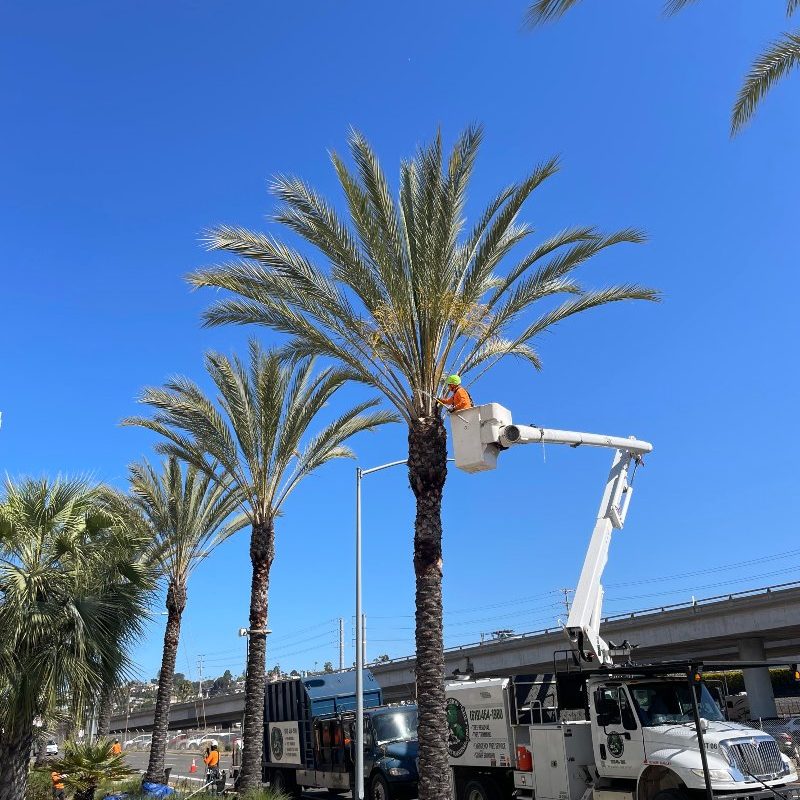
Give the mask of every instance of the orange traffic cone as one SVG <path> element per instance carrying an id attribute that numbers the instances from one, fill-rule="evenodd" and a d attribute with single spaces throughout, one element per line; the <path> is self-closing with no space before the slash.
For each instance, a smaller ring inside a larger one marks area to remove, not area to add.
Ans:
<path id="1" fill-rule="evenodd" d="M 192 758 L 191 766 L 190 769 L 190 773 L 195 773 L 197 772 L 196 759 Z"/>

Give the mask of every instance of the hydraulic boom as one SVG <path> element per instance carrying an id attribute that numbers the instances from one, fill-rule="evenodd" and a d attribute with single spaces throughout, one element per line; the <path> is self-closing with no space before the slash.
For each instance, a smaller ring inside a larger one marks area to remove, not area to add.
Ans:
<path id="1" fill-rule="evenodd" d="M 631 463 L 641 461 L 643 455 L 652 451 L 652 444 L 637 439 L 519 425 L 514 425 L 509 411 L 495 402 L 452 414 L 451 421 L 456 466 L 470 473 L 494 469 L 500 452 L 518 444 L 560 444 L 612 448 L 615 452 L 569 616 L 565 627 L 575 658 L 581 662 L 595 662 L 599 665 L 612 665 L 615 648 L 604 641 L 599 632 L 603 599 L 602 574 L 607 563 L 612 531 L 623 527 L 633 491 L 628 479 Z"/>

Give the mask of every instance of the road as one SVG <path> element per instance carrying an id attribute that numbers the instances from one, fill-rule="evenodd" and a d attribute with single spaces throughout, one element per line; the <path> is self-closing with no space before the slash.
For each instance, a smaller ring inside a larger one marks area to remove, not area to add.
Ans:
<path id="1" fill-rule="evenodd" d="M 198 751 L 176 750 L 167 750 L 165 765 L 172 767 L 171 780 L 186 779 L 196 781 L 199 788 L 205 774 L 205 766 L 202 760 L 202 754 Z M 144 772 L 147 767 L 149 759 L 149 751 L 134 750 L 124 752 L 127 763 L 134 769 Z M 319 800 L 332 797 L 327 791 L 321 790 L 304 792 L 302 796 L 308 800 Z M 220 769 L 225 770 L 230 774 L 231 760 L 231 753 L 221 752 Z M 191 766 L 193 758 L 197 768 L 197 773 L 191 773 Z M 351 798 L 351 793 L 337 796 L 344 798 Z"/>

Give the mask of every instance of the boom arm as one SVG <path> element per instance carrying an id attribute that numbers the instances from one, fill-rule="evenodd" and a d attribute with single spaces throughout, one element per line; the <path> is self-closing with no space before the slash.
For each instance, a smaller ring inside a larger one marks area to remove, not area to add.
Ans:
<path id="1" fill-rule="evenodd" d="M 499 404 L 491 403 L 450 415 L 456 466 L 470 473 L 494 469 L 500 451 L 519 444 L 544 443 L 613 448 L 615 453 L 566 626 L 566 632 L 576 658 L 586 663 L 596 658 L 600 665 L 612 664 L 612 650 L 599 634 L 603 599 L 602 574 L 607 563 L 612 531 L 623 527 L 633 490 L 628 481 L 629 465 L 653 449 L 650 443 L 635 439 L 517 425 L 512 424 L 510 412 Z"/>

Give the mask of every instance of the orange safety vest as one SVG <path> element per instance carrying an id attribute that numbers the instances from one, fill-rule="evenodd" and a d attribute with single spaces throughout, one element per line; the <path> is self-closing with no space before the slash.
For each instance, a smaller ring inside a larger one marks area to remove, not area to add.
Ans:
<path id="1" fill-rule="evenodd" d="M 112 745 L 111 750 L 112 755 L 120 755 L 122 752 L 122 745 L 117 742 Z"/>
<path id="2" fill-rule="evenodd" d="M 216 750 L 211 750 L 208 755 L 203 758 L 204 762 L 209 768 L 213 768 L 217 767 L 219 760 L 219 752 Z"/>
<path id="3" fill-rule="evenodd" d="M 462 385 L 454 387 L 448 386 L 448 391 L 452 392 L 451 396 L 441 398 L 441 402 L 450 407 L 450 411 L 462 411 L 473 407 L 473 402 L 468 392 Z"/>
<path id="4" fill-rule="evenodd" d="M 61 774 L 57 772 L 53 771 L 51 774 L 51 778 L 54 789 L 59 790 L 64 790 L 64 785 Z"/>

